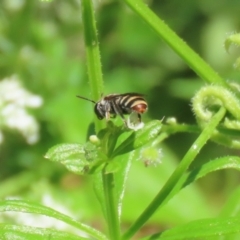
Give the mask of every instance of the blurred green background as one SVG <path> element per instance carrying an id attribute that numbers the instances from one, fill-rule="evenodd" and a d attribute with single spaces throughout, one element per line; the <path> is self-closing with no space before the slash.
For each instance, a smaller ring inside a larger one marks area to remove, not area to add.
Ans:
<path id="1" fill-rule="evenodd" d="M 47 161 L 44 156 L 49 147 L 59 143 L 83 143 L 87 140 L 88 128 L 94 117 L 93 104 L 76 98 L 76 94 L 91 98 L 86 67 L 86 61 L 82 29 L 80 0 L 57 0 L 50 2 L 31 0 L 0 0 L 0 83 L 14 76 L 18 79 L 24 89 L 44 99 L 42 105 L 35 109 L 28 108 L 28 114 L 35 118 L 39 126 L 39 140 L 33 144 L 28 144 L 22 134 L 4 123 L 4 117 L 0 114 L 0 129 L 2 137 L 0 144 L 0 198 L 17 197 L 36 201 L 68 213 L 85 222 L 100 228 L 104 227 L 100 207 L 94 195 L 90 177 L 74 175 L 58 164 Z M 191 108 L 191 99 L 199 88 L 205 83 L 160 39 L 121 1 L 104 0 L 106 1 L 94 1 L 100 47 L 105 90 L 103 94 L 115 93 L 136 92 L 145 94 L 149 105 L 149 110 L 143 117 L 144 121 L 175 117 L 179 123 L 195 124 L 195 120 Z M 240 25 L 239 15 L 240 1 L 234 0 L 229 1 L 225 0 L 213 1 L 206 0 L 196 1 L 189 0 L 183 1 L 171 0 L 165 1 L 153 0 L 146 3 L 161 18 L 221 75 L 227 80 L 239 81 L 240 73 L 232 67 L 238 54 L 237 49 L 231 49 L 227 54 L 223 47 L 225 38 L 231 33 L 239 31 Z M 217 216 L 229 195 L 239 183 L 239 173 L 228 170 L 212 174 L 185 190 L 152 218 L 148 228 L 164 228 L 199 218 Z M 146 168 L 141 161 L 134 162 L 128 179 L 126 193 L 123 204 L 123 224 L 128 225 L 136 218 L 155 195 L 186 152 L 197 135 L 177 134 L 166 140 L 163 145 L 163 160 L 159 166 Z M 196 159 L 196 165 L 219 156 L 240 153 L 210 142 Z M 8 103 L 3 101 L 0 95 L 0 113 Z"/>

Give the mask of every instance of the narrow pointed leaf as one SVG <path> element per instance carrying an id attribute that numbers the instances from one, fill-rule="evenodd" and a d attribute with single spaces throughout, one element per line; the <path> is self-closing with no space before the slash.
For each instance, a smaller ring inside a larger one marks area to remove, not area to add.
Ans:
<path id="1" fill-rule="evenodd" d="M 152 237 L 150 239 L 173 240 L 192 239 L 190 240 L 199 239 L 209 239 L 212 237 L 222 237 L 227 236 L 230 234 L 240 233 L 240 217 L 230 217 L 228 218 L 220 218 L 206 219 L 194 221 L 179 227 L 176 227 L 169 230 L 167 230 L 155 237 L 156 238 Z M 230 239 L 232 238 L 227 238 Z"/>
<path id="2" fill-rule="evenodd" d="M 240 216 L 240 207 L 239 209 L 240 203 L 240 187 L 238 187 L 231 193 L 226 202 L 224 206 L 221 211 L 220 216 L 221 217 L 236 216 Z"/>
<path id="3" fill-rule="evenodd" d="M 98 239 L 106 239 L 106 238 L 103 234 L 87 225 L 81 223 L 68 216 L 48 207 L 42 206 L 42 205 L 26 201 L 18 200 L 6 200 L 4 201 L 0 201 L 0 212 L 13 211 L 25 213 L 32 213 L 39 214 L 54 218 L 62 221 L 92 236 L 93 236 Z"/>
<path id="4" fill-rule="evenodd" d="M 166 203 L 170 199 L 175 195 L 176 195 L 178 191 L 187 186 L 193 182 L 205 176 L 210 173 L 218 170 L 229 169 L 234 169 L 240 171 L 240 158 L 238 157 L 233 156 L 229 156 L 227 157 L 217 158 L 217 159 L 210 161 L 195 169 L 189 172 L 184 175 L 183 176 L 173 190 L 169 195 L 164 202 Z"/>
<path id="5" fill-rule="evenodd" d="M 29 239 L 40 240 L 44 240 L 48 239 L 55 240 L 61 240 L 65 239 L 72 240 L 83 240 L 88 238 L 86 238 L 80 237 L 76 235 L 65 232 L 59 231 L 53 229 L 41 228 L 26 226 L 22 226 L 7 224 L 0 224 L 0 236 L 5 237 L 0 239 L 23 240 Z"/>

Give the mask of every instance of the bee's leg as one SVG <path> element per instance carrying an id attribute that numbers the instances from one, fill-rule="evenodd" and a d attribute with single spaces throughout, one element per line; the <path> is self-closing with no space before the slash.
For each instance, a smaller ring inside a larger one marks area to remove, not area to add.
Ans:
<path id="1" fill-rule="evenodd" d="M 137 114 L 139 122 L 141 123 L 141 115 L 139 113 Z"/>
<path id="2" fill-rule="evenodd" d="M 110 113 L 111 107 L 111 105 L 107 102 L 104 107 L 105 117 L 108 122 L 110 118 L 111 117 Z"/>
<path id="3" fill-rule="evenodd" d="M 120 116 L 122 119 L 125 125 L 127 126 L 127 123 L 125 119 L 122 111 L 120 107 L 114 102 L 112 102 L 112 106 L 116 114 L 120 115 Z"/>
<path id="4" fill-rule="evenodd" d="M 110 112 L 106 111 L 105 114 L 106 120 L 109 121 L 110 117 Z"/>

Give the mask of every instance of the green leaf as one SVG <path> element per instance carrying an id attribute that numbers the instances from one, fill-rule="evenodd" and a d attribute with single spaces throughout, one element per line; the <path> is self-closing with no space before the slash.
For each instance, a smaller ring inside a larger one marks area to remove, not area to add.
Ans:
<path id="1" fill-rule="evenodd" d="M 169 201 L 173 196 L 177 194 L 178 191 L 183 188 L 187 186 L 193 182 L 205 176 L 210 173 L 218 170 L 229 169 L 234 169 L 240 171 L 240 159 L 239 157 L 231 156 L 227 156 L 229 157 L 224 157 L 213 160 L 208 162 L 197 168 L 196 168 L 189 172 L 183 175 L 182 177 L 174 188 L 173 190 L 165 200 L 165 203 Z"/>
<path id="2" fill-rule="evenodd" d="M 181 178 L 181 177 L 188 168 L 201 149 L 206 143 L 210 138 L 216 127 L 223 118 L 226 112 L 226 110 L 222 107 L 213 117 L 209 123 L 195 141 L 187 152 L 178 166 L 169 178 L 165 184 L 160 190 L 151 202 L 147 207 L 137 219 L 129 228 L 123 235 L 122 239 L 128 239 L 136 233 L 140 228 L 156 211 L 163 203 L 172 191 Z"/>
<path id="3" fill-rule="evenodd" d="M 109 174 L 110 173 L 114 172 L 114 176 L 115 182 L 114 181 L 115 187 L 115 199 L 117 203 L 119 216 L 121 215 L 122 203 L 124 192 L 126 185 L 126 181 L 131 164 L 133 156 L 133 154 L 132 153 L 116 157 L 116 159 L 115 159 L 109 163 L 109 168 L 107 165 L 106 170 Z M 105 199 L 103 185 L 102 175 L 103 174 L 100 173 L 93 175 L 94 179 L 94 190 L 97 197 L 102 208 L 104 214 L 106 217 L 106 212 Z"/>
<path id="4" fill-rule="evenodd" d="M 133 159 L 131 169 L 127 179 L 127 187 L 123 202 L 123 212 L 122 221 L 129 222 L 133 222 L 145 207 L 149 204 L 149 199 L 156 195 L 156 191 L 159 187 L 164 185 L 164 184 L 178 164 L 179 160 L 172 150 L 162 144 L 161 145 L 164 156 L 161 164 L 155 167 L 151 166 L 145 167 L 143 162 L 139 161 L 138 151 L 134 151 L 135 155 Z M 215 213 L 213 208 L 206 202 L 206 197 L 196 184 L 191 184 L 190 186 L 174 195 L 174 198 L 157 211 L 155 213 L 151 218 L 150 223 L 162 223 L 160 224 L 170 223 L 174 226 L 191 221 L 197 217 L 200 218 L 204 218 L 207 216 L 214 216 Z M 188 206 L 188 212 L 185 207 L 179 206 Z M 136 199 L 141 199 L 141 201 L 136 201 Z"/>
<path id="5" fill-rule="evenodd" d="M 34 203 L 20 200 L 6 200 L 4 201 L 0 201 L 0 212 L 13 211 L 15 211 L 25 213 L 32 213 L 39 214 L 54 218 L 58 220 L 62 221 L 84 232 L 85 233 L 90 235 L 98 239 L 102 239 L 103 240 L 107 238 L 103 235 L 103 234 L 92 228 L 73 219 L 68 216 L 48 207 L 43 206 L 39 204 Z"/>
<path id="6" fill-rule="evenodd" d="M 45 158 L 50 159 L 50 160 L 55 162 L 59 162 L 65 166 L 68 170 L 77 174 L 85 174 L 91 172 L 91 173 L 95 171 L 96 169 L 101 163 L 100 159 L 98 155 L 99 153 L 97 148 L 98 147 L 93 144 L 89 142 L 85 143 L 87 144 L 59 144 L 49 149 L 45 156 Z M 91 171 L 91 167 L 95 170 Z"/>
<path id="7" fill-rule="evenodd" d="M 119 127 L 115 125 L 114 125 L 112 121 L 108 121 L 107 126 L 108 127 L 103 129 L 98 133 L 98 137 L 101 141 L 101 150 L 108 156 L 110 156 L 112 153 L 114 149 L 120 135 L 122 136 L 126 131 L 123 127 Z"/>
<path id="8" fill-rule="evenodd" d="M 126 186 L 126 181 L 128 178 L 129 171 L 133 160 L 135 155 L 134 152 L 132 152 L 130 153 L 122 156 L 118 156 L 113 162 L 119 162 L 119 169 L 115 174 L 115 191 L 118 208 L 119 217 L 121 216 L 122 208 L 122 203 Z"/>
<path id="9" fill-rule="evenodd" d="M 134 132 L 117 147 L 113 153 L 111 157 L 112 158 L 116 157 L 116 156 L 124 154 L 141 147 L 150 142 L 154 140 L 159 134 L 161 130 L 162 126 L 161 121 L 157 120 L 155 120 L 148 123 L 141 129 L 135 132 Z"/>
<path id="10" fill-rule="evenodd" d="M 225 204 L 222 210 L 221 209 L 220 217 L 237 216 L 239 216 L 240 214 L 240 208 L 239 210 L 240 202 L 240 187 L 239 187 L 233 191 L 228 198 L 226 203 Z"/>
<path id="11" fill-rule="evenodd" d="M 40 240 L 44 240 L 48 239 L 55 240 L 60 240 L 64 239 L 73 240 L 83 240 L 88 238 L 81 237 L 73 234 L 72 234 L 65 232 L 59 231 L 52 229 L 41 228 L 26 226 L 22 226 L 7 224 L 0 224 L 0 236 L 4 236 L 5 237 L 0 239 L 19 240 L 25 240 L 29 239 Z"/>
<path id="12" fill-rule="evenodd" d="M 87 161 L 85 156 L 84 145 L 80 144 L 59 144 L 49 149 L 45 156 L 45 158 L 52 160 L 50 161 L 59 162 L 67 167 L 67 169 L 75 173 L 82 174 L 82 173 L 86 167 L 89 167 L 89 162 Z"/>
<path id="13" fill-rule="evenodd" d="M 211 237 L 223 237 L 230 234 L 239 233 L 240 231 L 240 217 L 231 217 L 227 218 L 217 218 L 197 220 L 181 226 L 170 229 L 149 238 L 147 239 L 175 240 L 182 239 L 208 239 Z"/>

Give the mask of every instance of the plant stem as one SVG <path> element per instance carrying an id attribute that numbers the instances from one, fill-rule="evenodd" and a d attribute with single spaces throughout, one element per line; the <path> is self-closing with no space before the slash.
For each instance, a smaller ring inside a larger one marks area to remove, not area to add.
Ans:
<path id="1" fill-rule="evenodd" d="M 204 80 L 209 83 L 215 83 L 227 87 L 227 83 L 196 53 L 180 38 L 157 16 L 154 14 L 142 0 L 123 0 L 136 14 L 140 16 L 142 20 L 154 30 L 157 34 L 162 39 L 188 64 L 190 68 L 191 68 Z"/>
<path id="2" fill-rule="evenodd" d="M 84 36 L 86 49 L 87 59 L 87 65 L 88 69 L 89 81 L 93 99 L 96 100 L 100 99 L 101 95 L 103 92 L 103 84 L 101 66 L 99 46 L 97 36 L 96 26 L 94 16 L 93 6 L 91 0 L 82 0 L 82 15 L 84 30 Z M 117 209 L 117 205 L 114 196 L 115 196 L 114 191 L 115 186 L 114 182 L 114 178 L 113 174 L 105 174 L 105 169 L 103 169 L 102 174 L 103 189 L 105 198 L 105 205 L 107 222 L 109 230 L 109 235 L 111 240 L 118 240 L 120 236 L 120 227 Z M 95 117 L 95 131 L 98 132 L 104 127 L 104 121 L 100 121 Z"/>
<path id="3" fill-rule="evenodd" d="M 92 94 L 92 98 L 95 100 L 99 100 L 103 91 L 103 83 L 101 66 L 99 46 L 97 35 L 96 27 L 92 2 L 91 0 L 82 0 L 82 15 L 84 35 L 87 59 L 87 64 L 89 80 L 90 87 Z M 104 122 L 98 120 L 95 116 L 95 128 L 96 132 L 99 132 L 104 126 Z"/>
<path id="4" fill-rule="evenodd" d="M 106 215 L 108 222 L 109 236 L 111 240 L 116 240 L 120 239 L 120 227 L 116 201 L 115 196 L 114 190 L 115 188 L 114 183 L 115 185 L 114 179 L 114 175 L 111 173 L 105 173 L 104 169 L 102 172 L 103 185 L 105 198 L 106 210 Z"/>
<path id="5" fill-rule="evenodd" d="M 157 195 L 145 210 L 133 224 L 125 233 L 121 239 L 130 239 L 154 213 L 164 201 L 171 192 L 178 181 L 187 169 L 201 149 L 207 141 L 211 136 L 217 126 L 224 116 L 226 112 L 225 108 L 222 107 L 213 117 L 209 122 L 209 123 L 205 128 L 200 135 L 192 145 L 178 166 L 166 183 Z"/>

